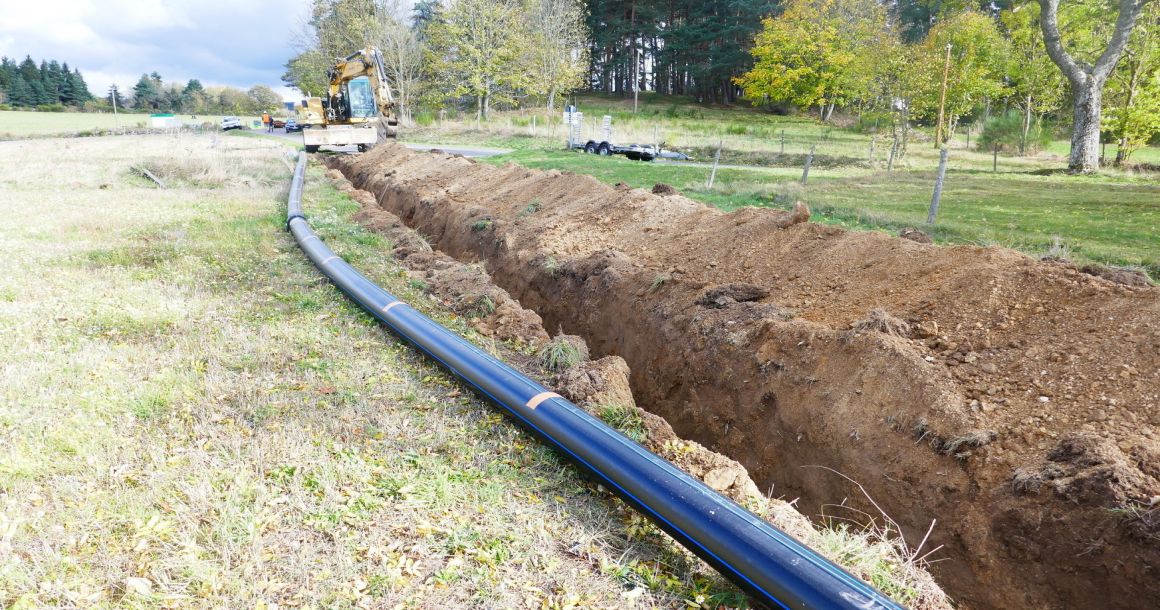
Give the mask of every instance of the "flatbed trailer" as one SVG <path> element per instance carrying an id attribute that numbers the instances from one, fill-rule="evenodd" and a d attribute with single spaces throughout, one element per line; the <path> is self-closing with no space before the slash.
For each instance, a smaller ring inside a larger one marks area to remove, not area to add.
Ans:
<path id="1" fill-rule="evenodd" d="M 582 146 L 576 146 L 580 149 L 589 154 L 598 154 L 607 156 L 612 155 L 623 155 L 632 160 L 651 161 L 655 159 L 658 155 L 656 148 L 650 145 L 639 145 L 635 144 L 624 146 L 615 145 L 607 141 L 601 141 L 589 140 Z"/>

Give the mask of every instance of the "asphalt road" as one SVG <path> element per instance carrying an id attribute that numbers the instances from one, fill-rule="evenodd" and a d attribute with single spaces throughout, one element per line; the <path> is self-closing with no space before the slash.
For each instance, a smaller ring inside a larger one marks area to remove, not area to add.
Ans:
<path id="1" fill-rule="evenodd" d="M 405 143 L 403 144 L 411 150 L 422 151 L 437 149 L 450 154 L 457 154 L 467 157 L 475 157 L 479 158 L 505 154 L 512 151 L 505 149 L 466 147 L 459 145 L 449 145 Z M 279 128 L 270 133 L 263 129 L 250 129 L 251 133 L 281 137 L 301 143 L 302 137 L 299 132 L 286 133 L 284 129 Z M 358 152 L 354 145 L 343 147 L 326 147 L 326 150 L 338 152 Z"/>

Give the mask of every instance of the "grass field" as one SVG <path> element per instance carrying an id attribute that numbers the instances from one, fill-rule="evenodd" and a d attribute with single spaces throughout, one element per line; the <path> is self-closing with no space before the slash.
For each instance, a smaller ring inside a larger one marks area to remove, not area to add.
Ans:
<path id="1" fill-rule="evenodd" d="M 121 128 L 131 128 L 148 127 L 150 119 L 148 114 L 120 113 L 116 116 L 111 113 L 101 113 L 0 111 L 0 140 L 51 135 L 70 135 L 88 131 L 109 130 Z M 183 115 L 179 114 L 174 116 L 185 124 L 200 124 L 208 122 L 220 127 L 222 115 Z M 240 117 L 246 124 L 260 118 L 244 116 Z"/>
<path id="2" fill-rule="evenodd" d="M 283 143 L 260 138 L 173 135 L 0 142 L 0 211 L 6 219 L 0 288 L 0 605 L 7 610 L 54 607 L 107 608 L 440 608 L 717 607 L 745 603 L 738 592 L 610 496 L 577 477 L 570 468 L 342 298 L 301 255 L 283 228 L 288 171 Z M 313 170 L 304 204 L 322 238 L 370 277 L 487 348 L 489 343 L 423 297 L 385 253 L 390 244 L 347 220 L 357 205 L 327 185 Z M 130 169 L 147 166 L 171 187 L 162 191 Z"/>
<path id="3" fill-rule="evenodd" d="M 1107 168 L 1095 176 L 1071 176 L 1052 172 L 1066 166 L 1067 142 L 1054 142 L 1044 151 L 1029 157 L 999 156 L 997 173 L 992 171 L 992 155 L 967 146 L 965 133 L 958 134 L 953 142 L 938 222 L 932 228 L 925 225 L 939 154 L 922 130 L 917 130 L 906 157 L 886 172 L 887 142 L 875 136 L 821 124 L 807 117 L 784 117 L 743 108 L 705 107 L 681 99 L 647 95 L 635 117 L 631 112 L 631 101 L 590 96 L 578 99 L 589 123 L 606 113 L 613 117 L 614 137 L 618 142 L 654 142 L 654 138 L 695 154 L 700 165 L 644 164 L 617 157 L 600 159 L 561 150 L 565 132 L 558 119 L 541 110 L 499 113 L 487 124 L 446 118 L 403 133 L 411 141 L 473 143 L 514 149 L 511 154 L 489 159 L 494 163 L 513 161 L 530 167 L 559 169 L 592 175 L 606 182 L 650 188 L 656 183 L 671 184 L 690 197 L 729 211 L 742 206 L 789 207 L 796 199 L 809 203 L 815 220 L 851 228 L 894 232 L 903 227 L 921 227 L 941 242 L 1007 246 L 1035 256 L 1064 253 L 1077 261 L 1145 269 L 1154 280 L 1160 279 L 1160 175 Z M 706 186 L 714 151 L 722 145 L 721 163 L 747 166 L 719 168 L 713 190 Z M 813 146 L 817 154 L 807 187 L 799 186 L 804 155 Z M 1160 149 L 1152 147 L 1137 152 L 1134 162 L 1160 162 Z M 534 138 L 530 116 L 537 116 Z M 785 132 L 784 155 L 780 137 Z"/>
<path id="4" fill-rule="evenodd" d="M 634 162 L 623 158 L 590 156 L 562 151 L 522 150 L 486 160 L 492 163 L 516 162 L 532 168 L 552 168 L 591 175 L 610 184 L 621 182 L 647 189 L 660 182 L 677 187 L 688 197 L 728 210 L 744 206 L 789 208 L 797 200 L 808 202 L 816 221 L 862 230 L 882 230 L 895 233 L 903 227 L 919 227 L 931 232 L 938 242 L 1006 246 L 1037 256 L 1064 251 L 1075 260 L 1146 269 L 1154 279 L 1160 278 L 1160 184 L 1145 179 L 1110 176 L 1073 177 L 949 170 L 936 226 L 925 226 L 935 173 L 930 171 L 878 172 L 812 169 L 808 185 L 800 186 L 800 168 L 718 169 L 714 189 L 706 188 L 710 168 Z"/>

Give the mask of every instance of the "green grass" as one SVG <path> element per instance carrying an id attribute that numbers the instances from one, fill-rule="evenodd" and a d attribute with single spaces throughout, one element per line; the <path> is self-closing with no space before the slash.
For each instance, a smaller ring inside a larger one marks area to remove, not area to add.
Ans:
<path id="1" fill-rule="evenodd" d="M 1155 280 L 1160 276 L 1160 183 L 1147 177 L 1113 171 L 1091 176 L 1035 175 L 1026 170 L 998 172 L 952 168 L 948 173 L 937 224 L 930 230 L 939 243 L 1007 246 L 1035 256 L 1043 255 L 1057 240 L 1069 247 L 1076 261 L 1145 268 Z M 880 230 L 896 233 L 901 227 L 924 227 L 934 181 L 933 171 L 873 171 L 863 168 L 811 169 L 809 185 L 800 187 L 800 168 L 718 169 L 714 189 L 707 189 L 709 167 L 637 162 L 620 157 L 600 157 L 573 152 L 525 148 L 484 160 L 495 165 L 512 161 L 528 167 L 565 170 L 590 175 L 609 184 L 623 183 L 648 190 L 657 182 L 672 185 L 688 197 L 728 211 L 747 206 L 788 208 L 797 199 L 810 204 L 814 220 L 857 230 Z"/>
<path id="2" fill-rule="evenodd" d="M 542 367 L 550 371 L 564 371 L 577 365 L 584 359 L 578 347 L 561 337 L 557 337 L 548 343 L 539 351 L 538 359 Z"/>
<path id="3" fill-rule="evenodd" d="M 1100 176 L 1082 177 L 950 172 L 947 177 L 934 234 L 939 242 L 1006 246 L 1034 255 L 1044 255 L 1058 239 L 1076 261 L 1092 261 L 1105 264 L 1146 268 L 1154 279 L 1160 279 L 1160 185 L 1141 181 L 1116 181 Z M 928 172 L 910 172 L 889 176 L 870 176 L 813 184 L 806 189 L 803 196 L 815 214 L 815 219 L 857 229 L 884 229 L 892 231 L 908 226 L 923 227 L 930 202 L 933 175 Z"/>
<path id="4" fill-rule="evenodd" d="M 641 594 L 645 606 L 681 607 L 698 594 L 745 603 L 734 588 L 653 529 L 643 537 L 633 512 L 581 478 L 558 458 L 344 298 L 308 263 L 284 228 L 285 186 L 289 176 L 282 144 L 264 139 L 172 135 L 0 142 L 0 155 L 18 162 L 0 164 L 0 211 L 7 220 L 0 276 L 0 486 L 0 608 L 77 607 L 446 607 L 621 607 L 625 573 L 647 572 L 654 587 Z M 465 320 L 426 300 L 388 253 L 389 244 L 348 219 L 359 205 L 327 184 L 312 168 L 303 200 L 314 227 L 333 249 L 375 281 L 468 338 L 486 346 Z M 142 160 L 168 166 L 180 158 L 224 178 L 209 185 L 190 180 L 161 191 L 125 170 Z"/>
<path id="5" fill-rule="evenodd" d="M 119 113 L 115 118 L 112 113 L 46 112 L 16 111 L 0 111 L 0 139 L 7 139 L 51 135 L 67 135 L 120 128 L 141 128 L 149 126 L 149 114 Z M 174 117 L 185 123 L 201 124 L 207 122 L 219 127 L 223 115 L 186 115 L 178 114 Z M 258 117 L 242 116 L 245 125 Z"/>

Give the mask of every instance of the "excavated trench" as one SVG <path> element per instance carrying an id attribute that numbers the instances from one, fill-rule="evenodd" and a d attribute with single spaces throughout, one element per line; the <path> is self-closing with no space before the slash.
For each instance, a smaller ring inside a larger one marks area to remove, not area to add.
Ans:
<path id="1" fill-rule="evenodd" d="M 780 497 L 798 498 L 802 512 L 858 519 L 860 510 L 881 519 L 862 487 L 916 546 L 937 519 L 923 552 L 942 544 L 932 571 L 961 607 L 1157 607 L 1160 596 L 1160 289 L 1120 285 L 1087 275 L 1065 262 L 1039 262 L 1009 250 L 924 245 L 875 233 L 851 233 L 807 222 L 808 213 L 751 209 L 725 214 L 658 187 L 660 195 L 567 174 L 490 166 L 443 153 L 417 154 L 387 145 L 362 156 L 332 158 L 335 167 L 439 249 L 462 261 L 483 261 L 502 288 L 543 317 L 546 326 L 584 337 L 595 356 L 621 355 L 631 368 L 631 387 L 639 405 L 666 418 L 676 432 L 741 462 L 759 485 Z"/>

